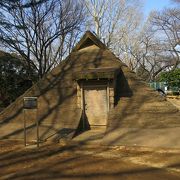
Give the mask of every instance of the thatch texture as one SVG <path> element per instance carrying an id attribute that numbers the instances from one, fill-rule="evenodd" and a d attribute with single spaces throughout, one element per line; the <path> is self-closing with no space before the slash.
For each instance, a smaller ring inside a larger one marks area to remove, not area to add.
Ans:
<path id="1" fill-rule="evenodd" d="M 38 96 L 38 116 L 40 123 L 40 136 L 42 140 L 51 138 L 51 136 L 57 140 L 61 132 L 67 134 L 76 129 L 79 124 L 81 116 L 81 110 L 78 108 L 76 103 L 77 99 L 76 92 L 77 94 L 77 87 L 74 75 L 75 74 L 97 68 L 112 68 L 119 69 L 119 73 L 117 76 L 115 103 L 115 107 L 109 112 L 108 119 L 108 123 L 106 132 L 110 133 L 119 128 L 135 128 L 150 129 L 176 127 L 180 127 L 179 111 L 156 92 L 149 88 L 147 84 L 139 79 L 134 72 L 130 71 L 128 67 L 123 63 L 109 50 L 101 43 L 99 45 L 99 41 L 95 36 L 89 32 L 87 32 L 80 42 L 68 57 L 55 68 L 46 76 L 19 98 L 0 114 L 0 139 L 11 138 L 23 138 L 23 112 L 22 108 L 24 96 Z M 33 140 L 35 129 L 35 122 L 33 118 L 33 112 L 25 112 L 30 114 L 28 115 L 29 121 L 29 138 Z"/>

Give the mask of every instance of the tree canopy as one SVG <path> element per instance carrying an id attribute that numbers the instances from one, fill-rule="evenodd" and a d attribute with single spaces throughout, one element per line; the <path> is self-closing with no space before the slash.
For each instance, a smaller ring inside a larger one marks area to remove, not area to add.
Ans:
<path id="1" fill-rule="evenodd" d="M 11 54 L 1 51 L 0 52 L 0 107 L 4 107 L 8 105 L 24 92 L 32 85 L 32 81 L 31 80 L 27 78 L 28 71 L 22 59 L 15 54 Z M 33 80 L 36 81 L 37 77 L 37 73 L 36 72 L 32 72 L 33 76 Z"/>
<path id="2" fill-rule="evenodd" d="M 180 89 L 180 68 L 177 68 L 177 69 L 167 72 L 162 72 L 159 77 L 159 81 L 162 81 L 167 82 L 170 86 L 179 87 Z"/>

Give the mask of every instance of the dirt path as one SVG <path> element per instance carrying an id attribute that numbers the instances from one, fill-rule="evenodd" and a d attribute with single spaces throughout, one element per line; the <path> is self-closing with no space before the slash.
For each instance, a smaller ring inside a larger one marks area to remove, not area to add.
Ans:
<path id="1" fill-rule="evenodd" d="M 75 145 L 67 146 L 61 146 L 58 144 L 42 146 L 38 149 L 29 147 L 25 148 L 20 144 L 11 142 L 0 142 L 0 179 L 31 180 L 38 179 L 42 180 L 63 179 L 104 179 L 102 180 L 111 179 L 119 179 L 134 180 L 138 179 L 155 180 L 160 180 L 169 179 L 176 180 L 180 179 L 180 153 L 173 153 L 157 152 L 155 153 L 147 151 L 146 152 L 142 151 L 141 152 L 129 150 L 125 148 L 118 148 L 108 149 L 105 147 L 81 147 L 83 146 L 76 147 Z"/>
<path id="2" fill-rule="evenodd" d="M 180 110 L 180 99 L 176 99 L 168 98 L 166 99 L 170 102 Z"/>

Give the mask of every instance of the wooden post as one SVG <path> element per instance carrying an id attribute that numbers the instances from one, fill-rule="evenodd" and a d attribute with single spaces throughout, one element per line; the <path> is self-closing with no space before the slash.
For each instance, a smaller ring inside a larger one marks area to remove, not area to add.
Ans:
<path id="1" fill-rule="evenodd" d="M 109 86 L 109 82 L 108 80 L 107 89 L 107 105 L 108 111 L 109 113 L 110 105 L 110 97 Z"/>
<path id="2" fill-rule="evenodd" d="M 36 108 L 36 119 L 37 133 L 37 147 L 39 147 L 39 125 L 38 114 L 38 110 Z"/>
<path id="3" fill-rule="evenodd" d="M 23 109 L 24 123 L 24 146 L 26 146 L 26 122 L 25 113 L 25 109 Z"/>

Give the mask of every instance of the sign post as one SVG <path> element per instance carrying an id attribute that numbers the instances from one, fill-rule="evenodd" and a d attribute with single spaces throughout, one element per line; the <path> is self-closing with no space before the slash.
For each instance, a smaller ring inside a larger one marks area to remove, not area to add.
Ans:
<path id="1" fill-rule="evenodd" d="M 26 122 L 25 111 L 29 109 L 35 109 L 36 111 L 36 120 L 37 136 L 37 147 L 39 147 L 39 124 L 38 120 L 37 107 L 38 109 L 37 97 L 24 97 L 23 102 L 23 108 L 24 124 L 24 143 L 25 147 L 27 145 L 26 140 L 27 142 L 26 131 Z"/>
<path id="2" fill-rule="evenodd" d="M 26 124 L 25 113 L 25 109 L 23 109 L 23 113 L 24 123 L 24 144 L 26 147 Z"/>

